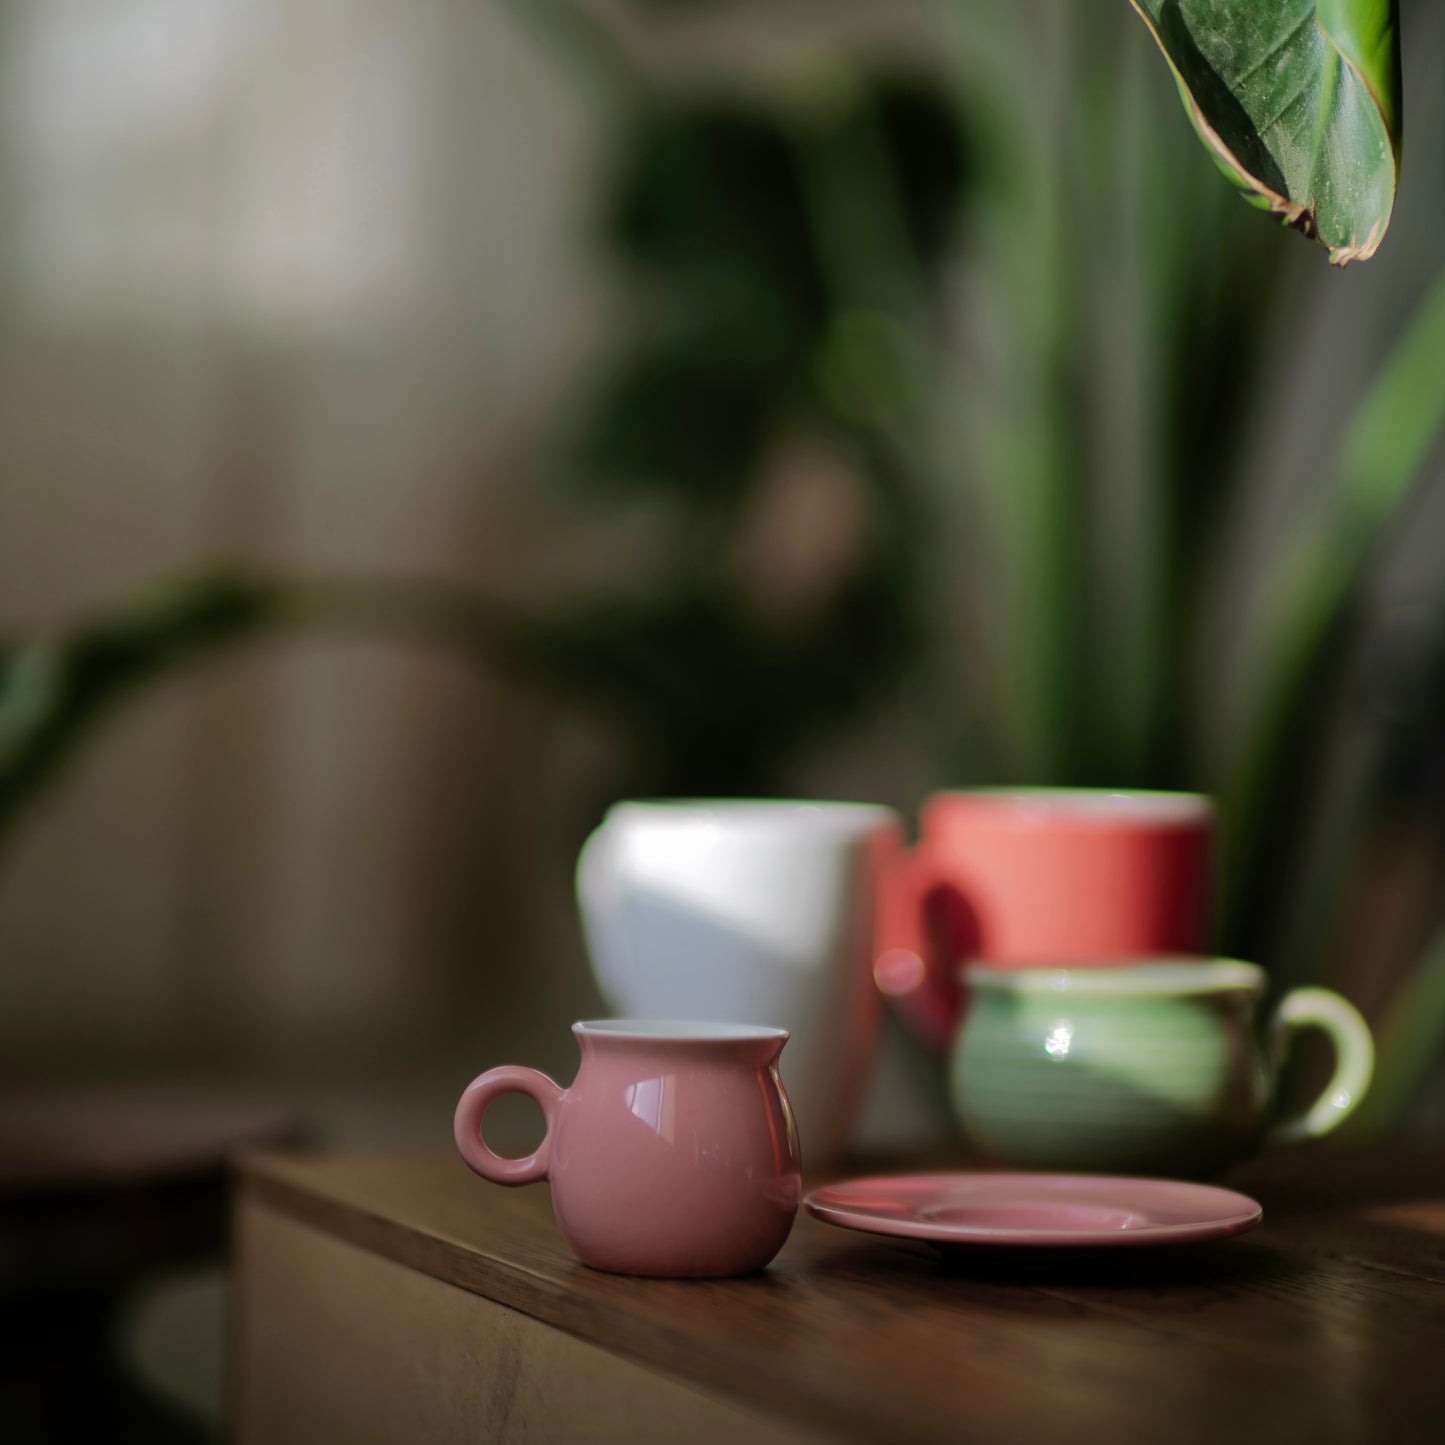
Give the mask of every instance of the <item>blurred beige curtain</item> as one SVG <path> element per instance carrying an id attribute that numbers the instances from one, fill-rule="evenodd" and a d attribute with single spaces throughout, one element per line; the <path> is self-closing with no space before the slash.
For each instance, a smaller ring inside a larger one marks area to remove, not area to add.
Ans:
<path id="1" fill-rule="evenodd" d="M 42 626 L 219 555 L 302 569 L 422 570 L 513 591 L 557 581 L 537 559 L 546 535 L 508 467 L 564 360 L 586 332 L 588 283 L 576 243 L 592 129 L 574 78 L 503 5 L 465 0 L 0 0 L 0 631 Z M 266 652 L 142 701 L 88 758 L 0 863 L 0 1056 L 20 1072 L 324 1066 L 330 1058 L 414 1067 L 449 1030 L 504 1028 L 510 1012 L 546 1029 L 546 991 L 586 989 L 562 878 L 532 865 L 547 848 L 557 729 L 530 702 L 437 659 L 366 647 L 302 644 Z"/>

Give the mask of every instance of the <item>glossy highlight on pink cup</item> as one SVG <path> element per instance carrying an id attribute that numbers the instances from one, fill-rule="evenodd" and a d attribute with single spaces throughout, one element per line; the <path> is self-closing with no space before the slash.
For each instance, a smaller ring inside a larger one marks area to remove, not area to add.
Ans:
<path id="1" fill-rule="evenodd" d="M 566 1090 L 537 1070 L 507 1065 L 481 1074 L 463 1093 L 455 1113 L 453 1134 L 464 1162 L 485 1179 L 511 1187 L 548 1179 L 556 1218 L 567 1244 L 584 1264 L 607 1272 L 674 1277 L 707 1277 L 752 1273 L 769 1264 L 790 1233 L 801 1197 L 800 1147 L 795 1122 L 777 1066 L 788 1031 L 752 1025 L 621 1019 L 574 1023 L 582 1061 L 574 1081 Z M 480 1137 L 485 1113 L 494 1099 L 507 1092 L 530 1096 L 543 1111 L 547 1131 L 533 1154 L 515 1160 L 494 1153 Z"/>

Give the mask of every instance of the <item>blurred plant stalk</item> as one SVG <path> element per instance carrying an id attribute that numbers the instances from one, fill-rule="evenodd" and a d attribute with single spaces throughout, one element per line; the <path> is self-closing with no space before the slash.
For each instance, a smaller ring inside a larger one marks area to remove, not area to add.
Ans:
<path id="1" fill-rule="evenodd" d="M 356 580 L 280 581 L 236 570 L 218 571 L 152 591 L 108 614 L 48 636 L 0 646 L 0 847 L 75 755 L 120 707 L 150 685 L 232 648 L 274 633 L 346 630 L 449 647 L 494 666 L 505 665 L 507 643 L 521 631 L 515 620 L 465 591 L 427 583 Z"/>

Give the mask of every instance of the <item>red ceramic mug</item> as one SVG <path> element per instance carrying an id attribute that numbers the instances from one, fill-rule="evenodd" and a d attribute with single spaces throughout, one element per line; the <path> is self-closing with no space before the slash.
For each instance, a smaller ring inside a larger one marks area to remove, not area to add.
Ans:
<path id="1" fill-rule="evenodd" d="M 959 964 L 982 959 L 996 966 L 1127 964 L 1129 959 L 1205 953 L 1210 945 L 1214 811 L 1209 799 L 1199 794 L 1066 789 L 952 791 L 933 795 L 922 809 L 920 842 L 897 855 L 881 881 L 874 977 L 929 1046 L 944 1053 L 953 1041 L 960 1017 Z"/>

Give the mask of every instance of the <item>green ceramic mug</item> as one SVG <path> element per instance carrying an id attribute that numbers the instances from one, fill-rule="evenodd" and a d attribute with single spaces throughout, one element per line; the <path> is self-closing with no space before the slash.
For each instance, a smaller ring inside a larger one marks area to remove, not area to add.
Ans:
<path id="1" fill-rule="evenodd" d="M 1374 1053 L 1369 1027 L 1350 1003 L 1324 988 L 1302 988 L 1285 995 L 1265 1024 L 1259 1018 L 1266 977 L 1256 965 L 1231 960 L 1160 959 L 1114 969 L 992 968 L 979 964 L 964 970 L 971 1003 L 951 1064 L 951 1093 L 956 1113 L 974 1145 L 996 1161 L 1020 1168 L 1199 1175 L 1212 1173 L 1266 1143 L 1305 1139 L 1328 1133 L 1353 1111 L 1369 1085 Z M 1328 1034 L 1336 1050 L 1334 1075 L 1311 1107 L 1289 1118 L 1277 1118 L 1274 1101 L 1277 1074 L 1293 1034 L 1311 1026 Z"/>

